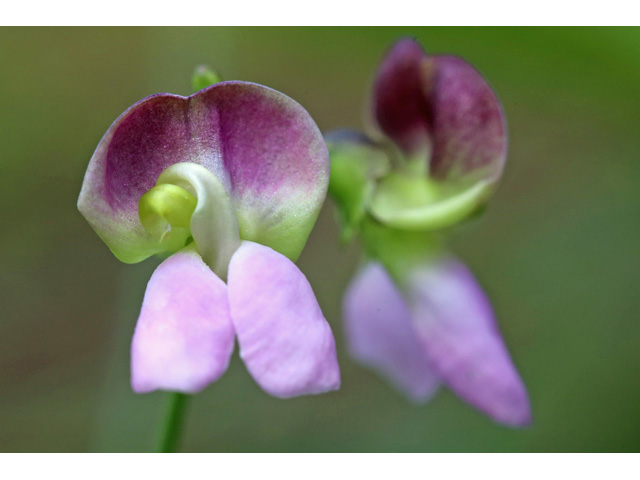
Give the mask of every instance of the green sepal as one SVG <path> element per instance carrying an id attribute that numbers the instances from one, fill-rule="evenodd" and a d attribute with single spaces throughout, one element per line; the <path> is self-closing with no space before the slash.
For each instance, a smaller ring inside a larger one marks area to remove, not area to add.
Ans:
<path id="1" fill-rule="evenodd" d="M 372 144 L 349 142 L 329 142 L 328 144 L 331 161 L 331 167 L 329 187 L 329 194 L 336 203 L 341 225 L 341 240 L 348 243 L 359 231 L 360 225 L 366 214 L 366 208 L 374 192 L 377 179 L 385 175 L 390 170 L 390 162 L 385 152 Z"/>

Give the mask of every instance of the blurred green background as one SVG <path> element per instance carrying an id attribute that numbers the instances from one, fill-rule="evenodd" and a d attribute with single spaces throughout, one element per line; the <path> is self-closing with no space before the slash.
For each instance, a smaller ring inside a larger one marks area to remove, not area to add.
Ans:
<path id="1" fill-rule="evenodd" d="M 401 35 L 415 35 L 430 52 L 455 54 L 466 58 L 485 75 L 504 103 L 510 130 L 510 151 L 505 177 L 482 222 L 455 243 L 458 254 L 470 265 L 493 300 L 506 341 L 529 390 L 535 419 L 531 429 L 513 430 L 496 425 L 445 390 L 426 406 L 413 406 L 373 374 L 355 365 L 346 355 L 340 324 L 340 297 L 358 261 L 358 246 L 339 246 L 332 203 L 327 202 L 300 261 L 337 336 L 344 385 L 339 392 L 284 401 L 269 397 L 255 385 L 236 355 L 226 376 L 192 400 L 182 446 L 188 451 L 639 451 L 640 447 L 640 294 L 638 285 L 640 217 L 640 29 L 383 28 L 1 28 L 0 33 L 0 423 L 0 451 L 131 451 L 151 449 L 164 398 L 162 394 L 134 395 L 128 387 L 128 348 L 146 282 L 155 265 L 154 260 L 133 266 L 118 263 L 75 208 L 86 165 L 103 132 L 124 109 L 142 97 L 159 92 L 189 94 L 191 72 L 201 62 L 217 68 L 224 77 L 262 83 L 288 94 L 305 106 L 323 130 L 361 126 L 367 88 L 382 54 Z"/>

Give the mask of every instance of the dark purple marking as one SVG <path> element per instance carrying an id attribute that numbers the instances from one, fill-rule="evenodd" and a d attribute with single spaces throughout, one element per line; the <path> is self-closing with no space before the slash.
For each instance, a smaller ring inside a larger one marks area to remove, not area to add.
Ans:
<path id="1" fill-rule="evenodd" d="M 506 125 L 501 106 L 492 89 L 475 69 L 461 59 L 449 56 L 428 56 L 413 39 L 403 39 L 396 43 L 381 63 L 374 84 L 373 114 L 382 131 L 408 155 L 412 155 L 430 151 L 430 172 L 435 178 L 443 179 L 484 169 L 481 175 L 485 178 L 498 179 L 504 166 L 507 146 Z"/>

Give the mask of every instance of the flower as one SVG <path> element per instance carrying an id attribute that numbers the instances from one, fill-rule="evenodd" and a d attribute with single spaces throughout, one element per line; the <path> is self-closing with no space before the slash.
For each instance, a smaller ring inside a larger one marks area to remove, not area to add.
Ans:
<path id="1" fill-rule="evenodd" d="M 442 383 L 496 421 L 513 426 L 526 426 L 531 420 L 528 395 L 503 342 L 491 305 L 470 271 L 447 250 L 448 239 L 470 220 L 480 214 L 501 175 L 506 157 L 506 125 L 500 102 L 480 74 L 460 58 L 428 55 L 411 38 L 398 41 L 383 60 L 373 83 L 372 114 L 368 135 L 346 130 L 326 134 L 332 164 L 329 191 L 336 203 L 345 240 L 359 234 L 368 259 L 350 284 L 344 299 L 343 317 L 350 353 L 359 362 L 380 372 L 388 381 L 417 403 L 427 401 Z"/>
<path id="2" fill-rule="evenodd" d="M 265 86 L 233 80 L 216 84 L 188 97 L 166 94 L 152 95 L 133 105 L 112 124 L 100 142 L 89 164 L 77 207 L 118 259 L 128 263 L 139 262 L 154 254 L 171 255 L 158 266 L 148 283 L 131 347 L 131 384 L 138 394 L 158 389 L 194 393 L 215 381 L 226 371 L 237 337 L 241 357 L 254 379 L 269 394 L 280 397 L 320 393 L 339 388 L 340 378 L 333 335 L 308 282 L 294 263 L 306 242 L 325 197 L 329 173 L 328 153 L 320 132 L 308 113 L 292 99 Z"/>

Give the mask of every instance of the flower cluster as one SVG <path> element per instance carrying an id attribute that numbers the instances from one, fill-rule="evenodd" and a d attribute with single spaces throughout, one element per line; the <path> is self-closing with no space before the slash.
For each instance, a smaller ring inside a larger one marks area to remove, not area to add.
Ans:
<path id="1" fill-rule="evenodd" d="M 498 99 L 481 75 L 459 57 L 427 55 L 413 39 L 400 40 L 385 57 L 374 79 L 369 132 L 337 131 L 323 137 L 306 110 L 285 95 L 257 84 L 236 81 L 216 83 L 189 97 L 166 94 L 148 96 L 125 111 L 108 129 L 90 161 L 78 203 L 78 208 L 118 259 L 131 264 L 155 255 L 165 256 L 148 283 L 131 348 L 132 389 L 141 393 L 158 389 L 194 393 L 215 381 L 226 371 L 237 338 L 242 359 L 254 379 L 267 393 L 281 398 L 336 390 L 341 384 L 334 338 L 306 278 L 294 264 L 304 246 L 328 191 L 337 204 L 344 240 L 359 236 L 367 258 L 345 294 L 344 319 L 348 347 L 356 360 L 377 370 L 416 403 L 428 400 L 442 383 L 499 423 L 524 427 L 532 420 L 527 392 L 504 344 L 490 302 L 466 266 L 448 251 L 449 238 L 464 224 L 481 213 L 503 172 L 507 147 L 505 118 Z"/>

